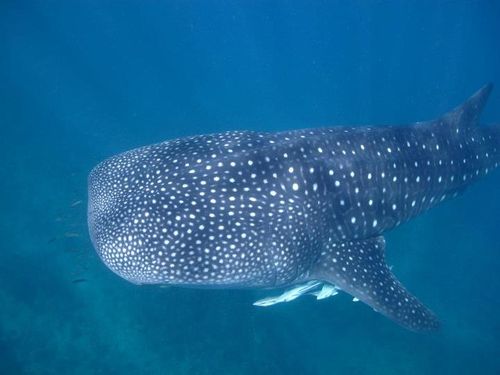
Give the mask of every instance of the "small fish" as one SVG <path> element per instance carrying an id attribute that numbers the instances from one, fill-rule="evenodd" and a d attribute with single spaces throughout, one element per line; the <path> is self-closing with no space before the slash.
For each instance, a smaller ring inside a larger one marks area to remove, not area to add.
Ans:
<path id="1" fill-rule="evenodd" d="M 87 279 L 83 278 L 79 278 L 72 280 L 72 283 L 75 284 L 83 283 L 88 281 Z"/>
<path id="2" fill-rule="evenodd" d="M 75 207 L 81 204 L 82 202 L 82 200 L 76 200 L 78 201 L 74 201 L 70 206 L 71 207 Z"/>
<path id="3" fill-rule="evenodd" d="M 67 232 L 63 235 L 68 238 L 73 238 L 80 237 L 80 234 L 75 232 Z"/>
<path id="4" fill-rule="evenodd" d="M 274 297 L 270 297 L 259 300 L 253 303 L 254 306 L 259 306 L 264 307 L 273 305 L 278 303 L 291 301 L 297 298 L 302 295 L 307 293 L 315 289 L 321 285 L 321 282 L 314 280 L 303 284 L 297 285 L 278 296 Z"/>

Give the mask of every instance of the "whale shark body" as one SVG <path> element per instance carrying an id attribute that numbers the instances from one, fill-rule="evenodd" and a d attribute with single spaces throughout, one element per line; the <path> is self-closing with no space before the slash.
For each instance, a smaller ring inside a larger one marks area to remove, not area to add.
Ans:
<path id="1" fill-rule="evenodd" d="M 165 284 L 194 287 L 231 288 L 290 288 L 280 296 L 257 301 L 256 305 L 265 306 L 294 299 L 301 295 L 311 293 L 319 299 L 331 296 L 342 290 L 407 328 L 418 331 L 436 329 L 439 325 L 436 316 L 405 289 L 385 262 L 385 243 L 383 234 L 443 201 L 458 195 L 470 184 L 499 166 L 500 160 L 500 126 L 479 126 L 479 115 L 493 86 L 487 84 L 463 104 L 438 119 L 404 126 L 336 127 L 274 132 L 235 131 L 177 139 L 132 150 L 107 159 L 93 169 L 89 177 L 88 222 L 92 241 L 103 262 L 116 274 L 135 284 Z"/>

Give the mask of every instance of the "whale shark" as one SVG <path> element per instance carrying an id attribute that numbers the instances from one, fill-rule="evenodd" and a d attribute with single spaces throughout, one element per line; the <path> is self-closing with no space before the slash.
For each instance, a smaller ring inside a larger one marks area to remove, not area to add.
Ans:
<path id="1" fill-rule="evenodd" d="M 293 300 L 302 295 L 311 294 L 322 300 L 343 291 L 411 331 L 429 331 L 440 327 L 438 318 L 400 283 L 386 262 L 384 234 L 444 201 L 460 195 L 470 184 L 497 168 L 500 162 L 500 126 L 479 125 L 479 117 L 493 86 L 487 84 L 461 105 L 435 120 L 392 126 L 339 126 L 275 132 L 233 131 L 175 139 L 131 150 L 104 160 L 90 172 L 88 180 L 88 224 L 91 241 L 104 264 L 117 275 L 135 284 L 152 284 L 207 288 L 256 288 L 285 290 L 281 295 L 257 301 L 254 305 L 265 306 Z"/>

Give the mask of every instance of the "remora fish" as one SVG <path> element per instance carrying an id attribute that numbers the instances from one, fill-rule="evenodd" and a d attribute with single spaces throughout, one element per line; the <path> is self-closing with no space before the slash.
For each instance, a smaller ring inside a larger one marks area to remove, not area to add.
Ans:
<path id="1" fill-rule="evenodd" d="M 439 327 L 435 315 L 408 292 L 394 276 L 384 259 L 385 243 L 382 234 L 447 199 L 457 196 L 471 183 L 491 172 L 500 162 L 500 126 L 479 127 L 479 115 L 493 86 L 486 85 L 462 105 L 436 120 L 403 126 L 379 127 L 337 127 L 300 130 L 272 133 L 245 131 L 236 131 L 177 139 L 132 150 L 107 159 L 92 170 L 89 177 L 88 223 L 93 244 L 104 263 L 116 274 L 136 284 L 166 284 L 195 287 L 256 288 L 293 287 L 282 296 L 257 302 L 263 306 L 293 299 L 302 294 L 312 293 L 323 299 L 341 289 L 407 328 L 414 330 L 429 330 Z"/>

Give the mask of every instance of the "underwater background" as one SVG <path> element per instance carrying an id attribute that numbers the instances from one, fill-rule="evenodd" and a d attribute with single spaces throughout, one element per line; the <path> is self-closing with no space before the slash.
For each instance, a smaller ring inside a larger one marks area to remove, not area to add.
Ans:
<path id="1" fill-rule="evenodd" d="M 465 195 L 444 204 L 388 234 L 387 257 L 401 281 L 440 317 L 443 327 L 434 334 L 411 333 L 344 294 L 320 302 L 308 297 L 264 309 L 251 306 L 254 301 L 277 292 L 138 287 L 118 278 L 101 263 L 90 242 L 86 222 L 87 176 L 91 168 L 106 157 L 132 148 L 177 137 L 236 129 L 270 131 L 345 124 L 399 124 L 434 118 L 459 104 L 488 80 L 500 86 L 500 1 L 192 1 L 2 0 L 0 10 L 0 374 L 500 374 L 500 171 L 472 186 Z M 500 123 L 500 88 L 493 93 L 482 117 L 484 123 Z"/>

